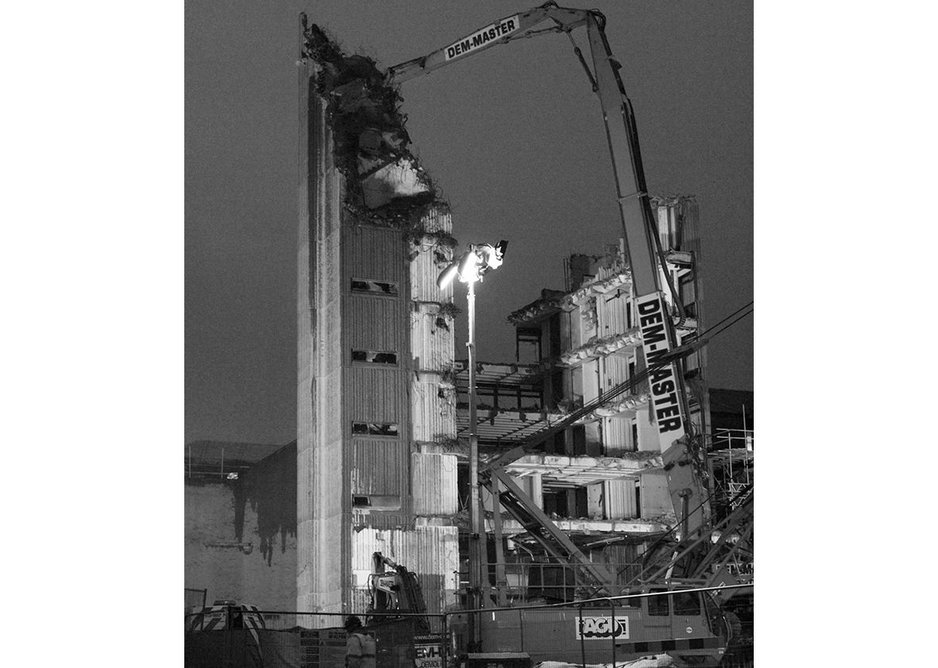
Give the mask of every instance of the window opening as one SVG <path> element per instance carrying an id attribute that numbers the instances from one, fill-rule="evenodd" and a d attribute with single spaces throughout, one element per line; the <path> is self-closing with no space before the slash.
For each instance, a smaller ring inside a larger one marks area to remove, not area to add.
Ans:
<path id="1" fill-rule="evenodd" d="M 397 365 L 397 354 L 393 352 L 381 351 L 359 350 L 352 350 L 351 356 L 352 362 L 362 362 L 374 364 Z"/>
<path id="2" fill-rule="evenodd" d="M 351 288 L 353 292 L 383 295 L 390 295 L 395 296 L 399 294 L 397 283 L 352 278 L 351 283 Z"/>
<path id="3" fill-rule="evenodd" d="M 356 435 L 389 436 L 398 436 L 398 425 L 393 423 L 374 423 L 354 422 L 352 426 L 352 433 Z"/>
<path id="4" fill-rule="evenodd" d="M 700 609 L 700 602 L 697 594 L 692 592 L 678 592 L 673 595 L 675 614 L 680 615 L 696 616 L 701 614 Z"/>
<path id="5" fill-rule="evenodd" d="M 663 595 L 651 596 L 647 597 L 646 599 L 648 603 L 648 614 L 651 616 L 669 616 L 669 596 L 661 594 Z"/>

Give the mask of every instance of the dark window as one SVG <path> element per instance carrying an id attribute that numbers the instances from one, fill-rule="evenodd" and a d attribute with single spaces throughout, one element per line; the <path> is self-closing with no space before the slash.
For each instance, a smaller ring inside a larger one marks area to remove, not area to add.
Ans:
<path id="1" fill-rule="evenodd" d="M 517 361 L 525 363 L 535 363 L 540 361 L 541 357 L 541 332 L 539 328 L 519 328 L 516 329 L 516 357 Z"/>
<path id="2" fill-rule="evenodd" d="M 541 407 L 541 392 L 535 388 L 524 387 L 520 387 L 518 391 L 520 409 L 524 411 L 539 411 Z"/>
<path id="3" fill-rule="evenodd" d="M 351 356 L 352 362 L 362 362 L 374 364 L 397 365 L 397 354 L 393 352 L 361 350 L 352 350 Z"/>
<path id="4" fill-rule="evenodd" d="M 669 616 L 669 596 L 661 594 L 662 595 L 651 596 L 646 598 L 648 606 L 648 614 L 651 616 Z"/>
<path id="5" fill-rule="evenodd" d="M 548 333 L 548 356 L 553 357 L 558 356 L 562 353 L 561 346 L 561 338 L 560 313 L 551 316 L 547 323 Z"/>
<path id="6" fill-rule="evenodd" d="M 389 282 L 375 281 L 363 279 L 351 279 L 351 288 L 353 292 L 386 295 L 398 295 L 398 288 L 397 284 Z"/>
<path id="7" fill-rule="evenodd" d="M 698 594 L 690 592 L 680 592 L 673 595 L 675 614 L 680 615 L 696 616 L 700 614 L 700 606 Z"/>
<path id="8" fill-rule="evenodd" d="M 631 447 L 633 451 L 637 451 L 639 448 L 639 441 L 637 421 L 633 420 L 631 422 Z"/>
<path id="9" fill-rule="evenodd" d="M 398 425 L 391 423 L 372 423 L 354 422 L 352 426 L 352 433 L 358 435 L 387 436 L 398 436 Z"/>
<path id="10" fill-rule="evenodd" d="M 366 507 L 371 505 L 368 496 L 353 496 L 353 507 Z"/>
<path id="11" fill-rule="evenodd" d="M 641 484 L 639 480 L 636 480 L 634 484 L 635 500 L 635 512 L 634 519 L 638 519 L 642 517 L 641 510 Z"/>
<path id="12" fill-rule="evenodd" d="M 633 305 L 631 300 L 626 302 L 626 313 L 627 327 L 630 328 L 633 326 L 633 317 L 632 313 Z"/>
<path id="13" fill-rule="evenodd" d="M 573 455 L 581 455 L 586 454 L 586 429 L 584 425 L 575 425 L 572 430 L 573 436 Z"/>

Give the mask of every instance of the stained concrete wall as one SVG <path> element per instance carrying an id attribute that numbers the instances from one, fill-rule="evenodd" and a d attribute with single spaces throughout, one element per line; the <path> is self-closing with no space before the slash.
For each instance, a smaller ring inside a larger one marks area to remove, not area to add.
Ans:
<path id="1" fill-rule="evenodd" d="M 313 91 L 314 65 L 301 65 L 300 70 L 299 176 L 298 329 L 297 450 L 297 541 L 296 606 L 299 611 L 342 611 L 342 582 L 348 580 L 350 551 L 349 540 L 344 527 L 350 501 L 347 491 L 347 476 L 335 474 L 343 469 L 342 380 L 340 275 L 339 268 L 341 182 L 334 164 L 332 138 L 326 123 L 324 103 Z"/>
<path id="2" fill-rule="evenodd" d="M 296 519 L 295 452 L 292 447 L 287 447 L 236 480 L 186 479 L 184 498 L 185 518 L 185 588 L 207 589 L 207 603 L 220 599 L 233 599 L 269 610 L 293 610 L 296 598 Z"/>

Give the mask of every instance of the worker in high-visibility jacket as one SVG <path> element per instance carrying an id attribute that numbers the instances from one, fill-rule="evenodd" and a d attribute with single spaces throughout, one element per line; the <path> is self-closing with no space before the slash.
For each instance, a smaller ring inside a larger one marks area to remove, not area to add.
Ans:
<path id="1" fill-rule="evenodd" d="M 345 622 L 344 627 L 348 633 L 346 652 L 346 668 L 376 668 L 376 643 L 374 638 L 361 632 L 362 626 L 361 620 L 357 616 L 351 615 Z"/>

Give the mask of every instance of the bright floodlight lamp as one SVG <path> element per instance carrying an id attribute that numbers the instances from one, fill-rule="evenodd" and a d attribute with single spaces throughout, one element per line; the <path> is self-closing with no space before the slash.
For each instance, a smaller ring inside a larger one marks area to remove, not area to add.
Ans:
<path id="1" fill-rule="evenodd" d="M 467 251 L 448 265 L 438 276 L 437 284 L 440 289 L 444 289 L 458 276 L 461 282 L 469 284 L 482 280 L 483 275 L 501 266 L 508 243 L 506 240 L 500 240 L 496 245 L 486 244 L 469 244 Z"/>

